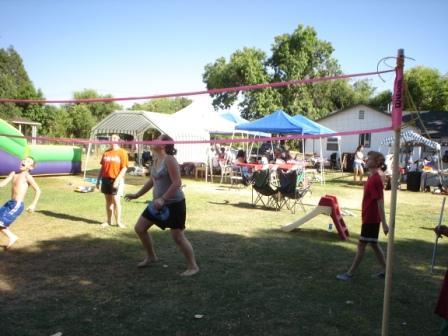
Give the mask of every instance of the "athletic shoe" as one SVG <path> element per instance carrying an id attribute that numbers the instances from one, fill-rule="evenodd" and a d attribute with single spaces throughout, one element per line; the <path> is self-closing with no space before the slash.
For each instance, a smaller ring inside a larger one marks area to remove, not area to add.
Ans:
<path id="1" fill-rule="evenodd" d="M 372 276 L 379 279 L 385 279 L 385 274 L 384 272 L 380 272 L 375 274 Z"/>
<path id="2" fill-rule="evenodd" d="M 339 274 L 335 277 L 338 279 L 344 281 L 348 281 L 352 279 L 353 277 L 354 276 L 347 273 L 341 273 L 343 274 Z"/>

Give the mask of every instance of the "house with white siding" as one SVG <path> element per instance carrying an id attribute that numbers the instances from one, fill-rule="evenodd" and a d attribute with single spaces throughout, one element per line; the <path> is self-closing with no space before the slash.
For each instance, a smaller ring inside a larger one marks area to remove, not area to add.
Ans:
<path id="1" fill-rule="evenodd" d="M 364 130 L 382 128 L 391 126 L 391 114 L 380 111 L 363 104 L 359 104 L 348 108 L 333 112 L 327 116 L 316 121 L 316 122 L 337 132 Z M 354 153 L 358 145 L 362 144 L 365 148 L 364 152 L 366 153 L 371 150 L 379 151 L 381 142 L 385 138 L 393 135 L 393 131 L 389 131 L 381 133 L 371 133 L 367 132 L 362 134 L 343 136 L 339 140 L 342 155 L 345 153 Z M 338 138 L 330 138 L 322 139 L 323 153 L 324 158 L 329 159 L 332 153 L 338 152 Z M 305 149 L 306 153 L 320 153 L 320 144 L 319 140 L 310 140 L 306 140 Z M 388 148 L 383 146 L 380 151 L 387 155 Z"/>

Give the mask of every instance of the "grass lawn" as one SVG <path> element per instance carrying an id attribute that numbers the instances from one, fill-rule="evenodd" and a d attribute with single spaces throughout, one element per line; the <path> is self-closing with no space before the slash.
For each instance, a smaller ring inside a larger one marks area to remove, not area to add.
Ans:
<path id="1" fill-rule="evenodd" d="M 286 209 L 279 212 L 251 206 L 251 188 L 232 189 L 224 185 L 184 179 L 188 210 L 187 234 L 194 247 L 201 272 L 192 278 L 181 278 L 178 274 L 185 269 L 184 261 L 167 232 L 155 228 L 151 230 L 161 262 L 147 269 L 138 269 L 134 266 L 144 255 L 133 229 L 133 225 L 144 207 L 149 196 L 124 204 L 124 217 L 127 229 L 99 227 L 105 216 L 103 195 L 97 192 L 85 194 L 72 192 L 75 186 L 82 184 L 81 177 L 73 176 L 36 178 L 44 193 L 36 212 L 22 214 L 11 228 L 21 238 L 10 252 L 0 252 L 0 335 L 51 335 L 58 332 L 68 335 L 380 335 L 384 281 L 371 277 L 379 268 L 370 249 L 356 277 L 350 282 L 340 282 L 334 277 L 348 268 L 353 258 L 360 230 L 361 186 L 351 184 L 351 177 L 338 174 L 329 174 L 326 186 L 313 185 L 313 193 L 304 200 L 307 209 L 312 209 L 325 192 L 337 196 L 341 206 L 353 212 L 355 217 L 344 217 L 351 233 L 350 240 L 342 242 L 335 231 L 327 232 L 330 217 L 318 216 L 298 230 L 290 233 L 279 231 L 280 226 L 304 214 L 300 208 L 294 216 Z M 400 191 L 396 235 L 396 251 L 391 310 L 390 335 L 436 335 L 442 321 L 433 312 L 448 257 L 448 243 L 440 240 L 436 275 L 430 275 L 429 269 L 435 236 L 430 229 L 437 224 L 442 198 L 431 194 Z M 143 178 L 127 178 L 127 192 L 135 192 L 143 182 Z M 0 191 L 0 199 L 5 202 L 10 196 L 9 186 Z M 0 245 L 7 242 L 2 235 Z M 383 249 L 386 238 L 381 236 Z"/>

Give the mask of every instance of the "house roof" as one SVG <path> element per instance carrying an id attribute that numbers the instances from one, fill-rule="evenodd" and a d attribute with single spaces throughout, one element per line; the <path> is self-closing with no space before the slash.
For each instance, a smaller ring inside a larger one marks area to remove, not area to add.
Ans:
<path id="1" fill-rule="evenodd" d="M 390 113 L 378 110 L 368 105 L 362 104 L 358 104 L 356 105 L 355 105 L 345 108 L 331 112 L 326 116 L 322 118 L 316 120 L 314 120 L 318 122 L 326 119 L 327 118 L 354 108 L 358 107 L 362 107 L 369 108 L 377 112 L 385 115 L 390 117 L 391 115 Z"/>
<path id="2" fill-rule="evenodd" d="M 448 111 L 422 111 L 418 113 L 414 112 L 410 113 L 403 116 L 403 122 L 408 123 L 411 125 L 416 127 L 422 131 L 422 135 L 430 137 L 432 139 L 439 139 L 448 137 Z"/>

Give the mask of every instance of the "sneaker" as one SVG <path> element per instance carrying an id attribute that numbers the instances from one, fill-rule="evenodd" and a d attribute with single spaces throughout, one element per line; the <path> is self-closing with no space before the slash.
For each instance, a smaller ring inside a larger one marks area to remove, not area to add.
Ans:
<path id="1" fill-rule="evenodd" d="M 126 225 L 122 223 L 119 223 L 117 224 L 119 228 L 126 228 L 127 226 Z"/>
<path id="2" fill-rule="evenodd" d="M 106 228 L 106 227 L 110 226 L 110 224 L 106 222 L 102 223 L 101 226 L 102 228 Z"/>
<path id="3" fill-rule="evenodd" d="M 344 281 L 348 281 L 352 279 L 353 277 L 354 276 L 347 273 L 341 273 L 343 274 L 339 274 L 335 277 L 338 279 Z"/>
<path id="4" fill-rule="evenodd" d="M 375 274 L 372 276 L 379 279 L 385 279 L 385 274 L 384 272 L 380 272 Z"/>

